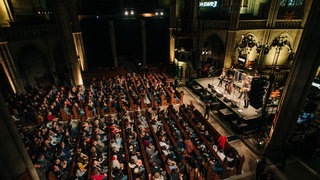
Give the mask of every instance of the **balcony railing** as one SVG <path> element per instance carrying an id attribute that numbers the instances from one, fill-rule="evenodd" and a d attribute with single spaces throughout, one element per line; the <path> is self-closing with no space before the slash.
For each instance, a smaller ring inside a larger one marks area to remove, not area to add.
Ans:
<path id="1" fill-rule="evenodd" d="M 276 23 L 275 28 L 282 29 L 293 29 L 302 28 L 301 25 L 302 21 L 301 19 L 299 20 L 277 20 Z"/>
<path id="2" fill-rule="evenodd" d="M 37 25 L 23 25 L 7 27 L 4 27 L 0 29 L 1 33 L 5 39 L 5 40 L 9 41 L 20 40 L 25 39 L 23 40 L 31 39 L 35 39 L 35 38 L 51 36 L 55 35 L 59 32 L 58 31 L 56 24 L 41 24 Z"/>
<path id="3" fill-rule="evenodd" d="M 203 29 L 228 29 L 229 25 L 229 22 L 228 21 L 220 20 L 200 20 L 202 30 Z"/>
<path id="4" fill-rule="evenodd" d="M 267 28 L 267 20 L 239 20 L 238 28 L 239 30 L 252 29 L 262 29 Z M 201 23 L 201 27 L 199 28 L 206 29 L 228 29 L 229 27 L 229 21 L 219 20 L 203 20 L 203 19 L 198 21 Z M 302 20 L 276 20 L 275 27 L 272 28 L 277 29 L 294 29 L 301 28 L 301 24 Z"/>
<path id="5" fill-rule="evenodd" d="M 262 29 L 266 27 L 267 20 L 240 20 L 239 22 L 238 29 Z"/>

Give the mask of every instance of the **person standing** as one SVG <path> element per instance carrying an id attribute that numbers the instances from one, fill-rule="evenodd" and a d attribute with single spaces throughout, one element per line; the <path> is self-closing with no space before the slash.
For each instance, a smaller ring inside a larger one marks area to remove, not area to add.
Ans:
<path id="1" fill-rule="evenodd" d="M 244 108 L 248 108 L 249 104 L 249 93 L 245 93 L 244 96 Z"/>
<path id="2" fill-rule="evenodd" d="M 230 95 L 233 87 L 233 76 L 234 75 L 230 74 L 227 81 L 225 85 L 225 91 L 227 91 Z"/>
<path id="3" fill-rule="evenodd" d="M 218 85 L 219 87 L 222 86 L 222 83 L 226 75 L 226 71 L 224 68 L 219 78 L 219 84 Z"/>
<path id="4" fill-rule="evenodd" d="M 266 158 L 264 157 L 257 163 L 256 172 L 256 180 L 262 179 L 261 178 L 261 176 L 265 170 L 266 166 Z"/>
<path id="5" fill-rule="evenodd" d="M 209 118 L 210 109 L 210 105 L 207 101 L 206 105 L 205 110 L 204 118 L 208 120 Z"/>
<path id="6" fill-rule="evenodd" d="M 249 93 L 251 88 L 250 87 L 250 80 L 248 79 L 246 79 L 244 85 L 243 83 L 243 87 L 244 103 L 244 108 L 248 108 L 249 104 Z"/>

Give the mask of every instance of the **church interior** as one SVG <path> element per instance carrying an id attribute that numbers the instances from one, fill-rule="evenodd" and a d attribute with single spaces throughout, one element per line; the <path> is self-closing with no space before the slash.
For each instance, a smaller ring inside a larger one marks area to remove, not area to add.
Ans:
<path id="1" fill-rule="evenodd" d="M 231 179 L 257 180 L 272 179 L 320 179 L 320 33 L 320 2 L 315 0 L 98 0 L 5 0 L 0 2 L 0 141 L 2 145 L 0 152 L 1 179 L 36 180 L 109 180 L 113 179 L 126 180 L 185 180 L 204 179 L 208 180 Z"/>

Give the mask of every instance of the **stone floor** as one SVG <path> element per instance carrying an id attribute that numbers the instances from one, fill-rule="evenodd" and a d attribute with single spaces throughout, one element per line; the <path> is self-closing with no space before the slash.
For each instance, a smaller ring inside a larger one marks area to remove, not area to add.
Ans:
<path id="1" fill-rule="evenodd" d="M 245 137 L 245 138 L 241 135 L 237 134 L 213 112 L 211 111 L 209 121 L 217 130 L 221 134 L 226 136 L 230 139 L 229 143 L 238 150 L 239 154 L 245 156 L 245 161 L 241 175 L 234 176 L 227 179 L 234 179 L 255 180 L 255 171 L 258 160 L 260 160 L 263 150 L 257 147 L 255 138 L 251 137 Z M 294 157 L 288 157 L 286 164 L 285 169 L 279 169 L 276 164 L 267 160 L 267 166 L 266 171 L 270 173 L 274 179 L 288 180 L 295 179 L 304 179 L 313 180 L 320 179 L 320 158 L 316 159 L 308 160 L 304 161 L 298 158 Z M 194 94 L 187 87 L 181 87 L 185 93 L 184 100 L 184 104 L 188 104 L 192 101 L 193 105 L 201 112 L 204 113 L 204 103 Z"/>

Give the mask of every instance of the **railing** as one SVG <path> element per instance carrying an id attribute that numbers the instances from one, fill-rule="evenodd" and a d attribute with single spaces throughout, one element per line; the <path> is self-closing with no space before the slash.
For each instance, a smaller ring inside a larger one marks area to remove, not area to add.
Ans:
<path id="1" fill-rule="evenodd" d="M 58 33 L 58 29 L 56 24 L 41 24 L 37 25 L 20 25 L 8 27 L 4 27 L 0 29 L 1 33 L 6 39 L 8 41 L 26 39 L 32 39 L 40 37 L 44 37 L 56 35 Z"/>
<path id="2" fill-rule="evenodd" d="M 268 20 L 240 20 L 239 22 L 238 29 L 261 29 L 266 27 L 267 21 Z"/>
<path id="3" fill-rule="evenodd" d="M 267 27 L 267 20 L 239 20 L 238 28 L 239 30 L 248 29 L 263 29 Z M 199 20 L 202 29 L 228 29 L 229 27 L 229 21 L 217 20 Z M 298 20 L 276 20 L 275 27 L 272 28 L 281 29 L 288 29 L 301 28 L 301 24 L 302 20 L 300 19 Z"/>
<path id="4" fill-rule="evenodd" d="M 301 27 L 302 19 L 298 19 L 300 20 L 277 20 L 276 23 L 275 28 L 284 29 L 303 28 Z"/>
<path id="5" fill-rule="evenodd" d="M 229 21 L 217 20 L 199 20 L 200 23 L 202 27 L 202 29 L 228 29 L 229 25 Z"/>

